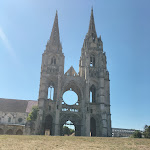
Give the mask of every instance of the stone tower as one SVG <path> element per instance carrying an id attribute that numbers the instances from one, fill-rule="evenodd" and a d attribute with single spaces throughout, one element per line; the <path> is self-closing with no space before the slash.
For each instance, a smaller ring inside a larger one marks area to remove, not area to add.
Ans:
<path id="1" fill-rule="evenodd" d="M 81 55 L 79 65 L 79 73 L 76 73 L 72 65 L 69 70 L 64 74 L 64 55 L 62 52 L 62 48 L 59 37 L 58 18 L 57 11 L 55 18 L 50 38 L 46 46 L 46 49 L 43 54 L 42 57 L 41 73 L 39 95 L 38 103 L 39 107 L 39 112 L 37 120 L 35 134 L 45 134 L 45 130 L 49 130 L 51 135 L 62 135 L 62 128 L 66 121 L 70 120 L 74 124 L 75 128 L 75 135 L 80 136 L 111 136 L 111 122 L 110 105 L 110 101 L 109 72 L 107 71 L 106 60 L 106 56 L 103 50 L 103 43 L 101 37 L 97 37 L 95 26 L 93 12 L 92 8 L 91 13 L 89 28 L 88 32 L 85 38 L 81 52 Z M 70 90 L 74 91 L 78 96 L 78 101 L 73 105 L 69 105 L 64 102 L 63 97 L 63 93 Z"/>

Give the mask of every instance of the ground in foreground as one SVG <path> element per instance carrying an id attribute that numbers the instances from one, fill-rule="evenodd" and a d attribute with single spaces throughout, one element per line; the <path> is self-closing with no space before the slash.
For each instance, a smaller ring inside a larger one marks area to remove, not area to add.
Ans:
<path id="1" fill-rule="evenodd" d="M 73 150 L 83 149 L 90 150 L 98 149 L 105 150 L 150 150 L 150 139 L 143 139 L 123 138 L 114 138 L 94 137 L 81 137 L 61 136 L 25 136 L 5 135 L 1 135 L 0 138 L 0 150 L 49 150 L 47 149 L 54 150 L 56 149 L 61 150 L 68 150 L 66 149 Z"/>

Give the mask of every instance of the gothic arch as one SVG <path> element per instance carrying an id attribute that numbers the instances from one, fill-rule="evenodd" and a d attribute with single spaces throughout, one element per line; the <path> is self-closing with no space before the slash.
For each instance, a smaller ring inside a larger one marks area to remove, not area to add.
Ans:
<path id="1" fill-rule="evenodd" d="M 6 134 L 11 135 L 13 135 L 13 130 L 12 129 L 8 129 L 6 132 Z"/>
<path id="2" fill-rule="evenodd" d="M 92 85 L 89 90 L 90 94 L 90 101 L 91 103 L 95 103 L 96 101 L 96 89 L 95 85 Z"/>
<path id="3" fill-rule="evenodd" d="M 102 136 L 102 119 L 101 115 L 99 115 L 91 114 L 90 119 L 93 118 L 94 118 L 95 122 L 96 120 L 96 125 L 95 123 L 96 127 L 95 126 L 96 129 L 96 135 L 92 135 L 95 136 Z M 91 120 L 90 121 L 91 123 Z"/>
<path id="4" fill-rule="evenodd" d="M 49 86 L 53 86 L 54 87 L 55 86 L 54 82 L 50 80 L 49 82 Z"/>
<path id="5" fill-rule="evenodd" d="M 8 123 L 12 123 L 13 121 L 13 115 L 10 113 L 9 113 L 5 115 L 4 118 L 4 122 Z"/>
<path id="6" fill-rule="evenodd" d="M 45 118 L 45 130 L 49 130 L 50 131 L 50 135 L 51 135 L 55 134 L 53 132 L 53 127 L 54 129 L 53 124 L 53 119 L 52 115 L 48 114 Z"/>
<path id="7" fill-rule="evenodd" d="M 78 100 L 81 101 L 83 97 L 83 94 L 81 93 L 83 93 L 81 89 L 80 90 L 80 85 L 76 82 L 72 80 L 67 83 L 65 83 L 62 89 L 62 94 L 60 95 L 63 95 L 66 91 L 70 90 L 71 87 L 72 91 L 74 91 L 78 96 Z"/>
<path id="8" fill-rule="evenodd" d="M 18 129 L 16 133 L 16 135 L 23 135 L 23 131 L 20 129 Z"/>
<path id="9" fill-rule="evenodd" d="M 95 54 L 91 53 L 93 54 L 90 54 L 90 65 L 91 67 L 95 67 L 96 61 L 96 59 Z"/>
<path id="10" fill-rule="evenodd" d="M 51 58 L 51 65 L 56 65 L 56 62 L 57 60 L 55 55 L 54 54 Z"/>
<path id="11" fill-rule="evenodd" d="M 96 119 L 93 117 L 91 117 L 90 120 L 90 130 L 91 136 L 96 136 Z"/>
<path id="12" fill-rule="evenodd" d="M 69 120 L 75 125 L 76 125 L 80 124 L 81 118 L 79 115 L 75 114 L 65 114 L 61 116 L 60 119 L 60 124 L 64 124 L 67 123 L 65 122 Z"/>
<path id="13" fill-rule="evenodd" d="M 49 82 L 48 90 L 48 94 L 47 98 L 53 100 L 55 99 L 55 93 L 56 89 L 54 85 L 54 82 L 52 81 Z"/>
<path id="14" fill-rule="evenodd" d="M 4 130 L 0 128 L 0 135 L 4 134 Z"/>
<path id="15" fill-rule="evenodd" d="M 81 134 L 81 117 L 79 115 L 75 114 L 65 114 L 61 116 L 60 119 L 60 132 L 62 132 L 62 128 L 65 123 L 70 120 L 74 125 L 75 127 L 75 134 L 76 136 L 80 136 Z M 61 133 L 60 134 L 61 136 Z"/>
<path id="16" fill-rule="evenodd" d="M 98 83 L 96 79 L 93 78 L 90 82 L 90 88 L 93 84 L 96 88 L 98 87 Z"/>

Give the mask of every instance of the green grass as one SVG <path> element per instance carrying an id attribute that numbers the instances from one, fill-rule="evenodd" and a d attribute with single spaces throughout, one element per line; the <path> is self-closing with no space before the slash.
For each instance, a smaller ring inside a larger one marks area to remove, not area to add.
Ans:
<path id="1" fill-rule="evenodd" d="M 150 139 L 143 139 L 123 138 L 114 138 L 94 137 L 81 137 L 61 136 L 31 136 L 5 135 L 1 135 L 0 138 L 0 150 L 56 150 L 54 149 L 63 150 L 68 150 L 66 149 L 73 150 L 83 150 L 81 149 L 90 150 L 96 150 L 94 149 L 101 150 L 150 150 Z"/>

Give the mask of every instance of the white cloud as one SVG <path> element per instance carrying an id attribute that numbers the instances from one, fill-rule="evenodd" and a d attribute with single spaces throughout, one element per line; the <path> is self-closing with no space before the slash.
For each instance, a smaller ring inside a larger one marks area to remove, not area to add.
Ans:
<path id="1" fill-rule="evenodd" d="M 0 38 L 5 46 L 8 52 L 11 56 L 16 58 L 16 55 L 8 39 L 6 35 L 3 31 L 1 27 L 0 28 Z"/>

